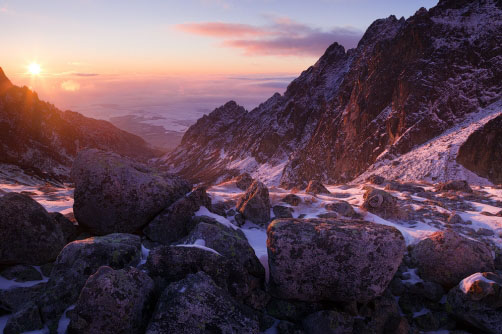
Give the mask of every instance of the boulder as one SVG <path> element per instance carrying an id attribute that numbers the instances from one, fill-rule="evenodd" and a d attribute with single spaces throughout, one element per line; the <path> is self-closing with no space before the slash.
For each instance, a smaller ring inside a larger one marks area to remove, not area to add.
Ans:
<path id="1" fill-rule="evenodd" d="M 448 217 L 447 222 L 448 224 L 455 225 L 464 224 L 464 222 L 462 218 L 458 214 L 454 213 L 453 213 Z"/>
<path id="2" fill-rule="evenodd" d="M 346 217 L 353 218 L 357 217 L 358 215 L 353 208 L 348 202 L 344 201 L 338 201 L 332 203 L 326 204 L 325 208 L 328 210 L 333 211 L 341 215 Z"/>
<path id="3" fill-rule="evenodd" d="M 315 180 L 311 180 L 308 184 L 306 189 L 305 192 L 311 194 L 315 195 L 320 194 L 330 194 L 329 190 L 319 181 Z"/>
<path id="4" fill-rule="evenodd" d="M 425 189 L 423 188 L 410 183 L 402 183 L 394 181 L 390 181 L 385 187 L 385 190 L 414 193 L 421 193 L 425 192 Z"/>
<path id="5" fill-rule="evenodd" d="M 130 267 L 125 269 L 115 270 L 107 266 L 103 266 L 87 280 L 80 294 L 74 310 L 70 315 L 70 322 L 68 328 L 68 333 L 113 333 L 144 333 L 149 316 L 153 308 L 153 296 L 154 284 L 152 279 L 145 273 L 135 268 Z"/>
<path id="6" fill-rule="evenodd" d="M 425 239 L 421 241 L 412 249 L 411 254 L 418 266 L 421 277 L 426 280 L 438 283 L 446 288 L 450 288 L 456 285 L 465 277 L 477 272 L 494 270 L 494 261 L 490 249 L 482 243 L 468 239 L 451 230 L 447 230 L 434 233 Z"/>
<path id="7" fill-rule="evenodd" d="M 398 230 L 392 227 L 356 220 L 322 219 L 279 219 L 272 222 L 267 230 L 267 246 L 269 258 L 271 292 L 279 298 L 307 301 L 319 301 L 366 302 L 382 294 L 398 269 L 404 254 L 405 248 L 404 238 Z"/>
<path id="8" fill-rule="evenodd" d="M 121 269 L 128 266 L 134 266 L 139 263 L 141 256 L 141 244 L 140 237 L 135 235 L 117 233 L 99 237 L 95 237 L 72 242 L 65 247 L 57 258 L 51 273 L 43 298 L 41 309 L 41 313 L 44 319 L 50 322 L 49 326 L 57 326 L 57 320 L 65 309 L 76 302 L 81 290 L 89 276 L 95 273 L 100 266 L 108 266 L 114 269 Z"/>
<path id="9" fill-rule="evenodd" d="M 435 188 L 436 191 L 440 192 L 455 191 L 459 191 L 468 193 L 472 193 L 473 191 L 471 187 L 469 185 L 467 181 L 463 180 L 452 180 L 454 181 L 450 181 L 438 184 Z"/>
<path id="10" fill-rule="evenodd" d="M 20 310 L 14 313 L 8 320 L 3 331 L 4 334 L 15 334 L 38 330 L 43 328 L 43 323 L 39 311 L 38 307 L 33 303 L 29 303 Z"/>
<path id="11" fill-rule="evenodd" d="M 151 240 L 165 244 L 169 244 L 186 236 L 195 225 L 192 218 L 202 205 L 209 209 L 211 208 L 211 199 L 207 194 L 205 188 L 197 188 L 187 195 L 180 198 L 154 218 L 143 230 L 144 234 Z"/>
<path id="12" fill-rule="evenodd" d="M 375 174 L 371 174 L 365 181 L 376 185 L 380 185 L 384 184 L 386 180 L 384 177 Z"/>
<path id="13" fill-rule="evenodd" d="M 300 197 L 294 194 L 289 194 L 287 195 L 280 200 L 292 206 L 298 206 L 302 201 Z"/>
<path id="14" fill-rule="evenodd" d="M 292 208 L 284 206 L 278 205 L 277 205 L 272 208 L 275 218 L 291 218 L 293 217 L 292 213 L 295 211 Z"/>
<path id="15" fill-rule="evenodd" d="M 497 334 L 502 333 L 502 276 L 489 272 L 476 273 L 462 280 L 457 286 L 450 290 L 447 297 L 447 305 L 451 313 L 456 317 L 478 329 L 484 333 Z"/>
<path id="16" fill-rule="evenodd" d="M 58 212 L 52 212 L 48 214 L 54 219 L 54 220 L 60 228 L 62 232 L 65 239 L 65 243 L 68 243 L 74 241 L 77 237 L 80 231 L 79 232 L 78 226 L 73 223 L 72 221 L 62 214 Z"/>
<path id="17" fill-rule="evenodd" d="M 323 303 L 317 302 L 305 302 L 294 300 L 289 300 L 274 298 L 272 297 L 266 307 L 267 314 L 277 319 L 286 320 L 296 322 L 310 314 L 314 313 L 323 309 L 324 307 Z"/>
<path id="18" fill-rule="evenodd" d="M 150 252 L 145 267 L 148 273 L 156 282 L 159 290 L 161 291 L 170 283 L 181 280 L 189 274 L 194 274 L 200 271 L 206 272 L 219 287 L 224 289 L 229 292 L 232 296 L 242 302 L 254 307 L 259 305 L 255 305 L 256 297 L 265 293 L 261 290 L 264 281 L 263 278 L 254 277 L 246 270 L 242 264 L 236 261 L 209 250 L 196 247 L 168 246 L 162 246 L 154 249 Z"/>
<path id="19" fill-rule="evenodd" d="M 362 210 L 363 209 L 381 217 L 385 219 L 398 219 L 402 217 L 402 213 L 398 206 L 396 198 L 390 194 L 385 191 L 373 188 L 369 188 L 364 195 L 364 201 L 362 206 Z"/>
<path id="20" fill-rule="evenodd" d="M 42 280 L 42 276 L 40 272 L 31 266 L 23 265 L 16 265 L 5 269 L 1 271 L 0 275 L 4 277 L 9 280 L 13 280 L 17 282 L 22 282 Z"/>
<path id="21" fill-rule="evenodd" d="M 27 287 L 19 287 L 7 289 L 0 289 L 0 315 L 4 313 L 14 313 L 21 310 L 25 308 L 24 305 L 31 303 L 36 303 L 40 300 L 42 295 L 46 288 L 47 283 L 40 283 L 35 285 Z"/>
<path id="22" fill-rule="evenodd" d="M 260 332 L 258 317 L 232 299 L 228 292 L 221 288 L 206 274 L 202 272 L 198 272 L 168 286 L 161 295 L 147 329 L 146 334 L 168 334 L 172 333 L 183 334 L 199 334 L 212 333 L 231 334 L 235 333 L 246 334 L 255 334 Z"/>
<path id="23" fill-rule="evenodd" d="M 258 225 L 266 226 L 270 220 L 270 211 L 271 207 L 268 188 L 262 183 L 256 180 L 247 190 L 245 194 L 240 198 L 237 204 L 237 209 L 243 216 L 247 220 L 249 220 Z"/>
<path id="24" fill-rule="evenodd" d="M 153 219 L 157 214 L 190 191 L 191 187 L 184 179 L 168 174 L 158 172 L 140 164 L 131 161 L 109 152 L 105 152 L 94 149 L 82 150 L 74 161 L 71 171 L 71 176 L 75 184 L 73 212 L 79 224 L 89 229 L 93 234 L 102 235 L 118 232 L 128 233 L 135 232 Z"/>
<path id="25" fill-rule="evenodd" d="M 65 240 L 62 231 L 43 206 L 38 203 L 29 196 L 13 192 L 0 197 L 0 265 L 25 264 L 40 265 L 51 261 L 55 259 L 65 244 Z"/>
<path id="26" fill-rule="evenodd" d="M 302 321 L 303 327 L 307 334 L 353 334 L 353 325 L 354 321 L 353 317 L 348 314 L 330 310 L 324 310 L 312 314 L 308 316 Z"/>
<path id="27" fill-rule="evenodd" d="M 235 178 L 236 186 L 240 189 L 245 191 L 256 181 L 247 173 L 243 173 Z"/>

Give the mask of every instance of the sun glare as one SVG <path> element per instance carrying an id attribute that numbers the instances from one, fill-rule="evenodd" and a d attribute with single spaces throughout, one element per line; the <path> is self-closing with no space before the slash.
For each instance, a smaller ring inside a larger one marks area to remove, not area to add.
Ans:
<path id="1" fill-rule="evenodd" d="M 31 63 L 28 67 L 28 70 L 31 75 L 39 75 L 41 72 L 41 68 L 39 64 L 35 63 Z"/>

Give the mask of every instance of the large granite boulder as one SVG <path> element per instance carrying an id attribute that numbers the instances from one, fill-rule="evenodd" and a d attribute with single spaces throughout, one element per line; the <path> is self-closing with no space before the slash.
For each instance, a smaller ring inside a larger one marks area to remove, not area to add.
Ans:
<path id="1" fill-rule="evenodd" d="M 271 292 L 279 298 L 307 301 L 351 301 L 366 302 L 382 294 L 396 272 L 404 254 L 405 248 L 404 238 L 398 230 L 392 227 L 357 220 L 317 219 L 277 219 L 270 224 L 267 231 L 267 245 L 269 257 Z"/>
<path id="2" fill-rule="evenodd" d="M 158 215 L 145 227 L 143 231 L 148 237 L 151 240 L 165 244 L 169 244 L 187 235 L 194 226 L 195 224 L 192 219 L 192 218 L 202 205 L 209 209 L 211 208 L 211 199 L 207 194 L 205 188 L 197 188 L 185 196 L 183 196 Z"/>
<path id="3" fill-rule="evenodd" d="M 65 245 L 65 238 L 60 228 L 44 207 L 28 196 L 23 194 L 15 193 L 8 193 L 0 198 L 0 265 L 19 264 L 43 264 L 54 260 Z"/>
<path id="4" fill-rule="evenodd" d="M 123 158 L 113 153 L 92 149 L 81 151 L 72 165 L 71 176 L 75 184 L 74 201 L 74 213 L 79 225 L 86 227 L 94 234 L 101 235 L 117 232 L 131 233 L 136 231 L 149 222 L 164 209 L 191 190 L 191 186 L 186 181 L 175 176 L 158 172 L 138 163 Z"/>
<path id="5" fill-rule="evenodd" d="M 268 188 L 262 183 L 256 180 L 247 190 L 245 194 L 240 198 L 237 204 L 237 209 L 243 216 L 247 220 L 249 220 L 258 225 L 266 226 L 270 220 L 270 211 L 271 207 Z"/>
<path id="6" fill-rule="evenodd" d="M 150 313 L 153 309 L 154 285 L 153 280 L 145 273 L 135 268 L 130 267 L 125 269 L 115 270 L 107 266 L 103 266 L 87 280 L 81 292 L 75 308 L 71 313 L 68 334 L 98 333 L 109 334 L 120 333 L 144 333 Z"/>
<path id="7" fill-rule="evenodd" d="M 57 326 L 57 321 L 65 309 L 76 302 L 81 290 L 89 276 L 93 274 L 102 266 L 108 266 L 114 269 L 121 269 L 125 267 L 138 265 L 141 257 L 141 241 L 139 236 L 127 234 L 120 234 L 116 233 L 100 237 L 95 237 L 72 242 L 63 249 L 57 258 L 51 273 L 41 304 L 41 313 L 44 319 L 49 322 L 49 326 Z"/>
<path id="8" fill-rule="evenodd" d="M 447 230 L 434 233 L 414 246 L 411 252 L 412 257 L 418 266 L 421 277 L 426 280 L 438 283 L 447 288 L 450 288 L 456 285 L 464 278 L 476 272 L 489 271 L 494 270 L 494 260 L 489 248 L 482 243 L 466 238 L 451 230 Z"/>
<path id="9" fill-rule="evenodd" d="M 387 219 L 397 219 L 402 217 L 402 213 L 398 206 L 397 199 L 386 191 L 381 190 L 373 188 L 366 189 L 364 196 L 364 201 L 362 207 L 365 210 L 377 215 L 382 218 Z"/>
<path id="10" fill-rule="evenodd" d="M 206 274 L 201 271 L 196 274 L 190 274 L 184 279 L 171 284 L 165 289 L 160 298 L 148 327 L 146 334 L 203 334 L 210 333 L 231 334 L 235 333 L 246 334 L 254 334 L 259 333 L 259 324 L 257 316 L 233 300 L 227 291 L 217 286 L 213 280 Z"/>
<path id="11" fill-rule="evenodd" d="M 478 329 L 484 333 L 497 334 L 502 333 L 502 276 L 489 272 L 483 273 L 476 273 L 462 280 L 455 288 L 451 289 L 447 296 L 447 304 L 449 309 L 454 316 L 471 325 Z"/>

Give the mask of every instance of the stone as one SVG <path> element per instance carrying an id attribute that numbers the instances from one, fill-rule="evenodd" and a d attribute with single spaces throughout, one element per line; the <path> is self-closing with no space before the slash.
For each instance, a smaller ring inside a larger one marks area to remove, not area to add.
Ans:
<path id="1" fill-rule="evenodd" d="M 306 190 L 304 191 L 307 193 L 315 195 L 320 194 L 330 194 L 329 190 L 319 181 L 315 180 L 311 180 L 307 186 Z"/>
<path id="2" fill-rule="evenodd" d="M 371 174 L 365 181 L 376 185 L 380 185 L 384 184 L 386 180 L 384 177 L 375 174 Z"/>
<path id="3" fill-rule="evenodd" d="M 400 326 L 405 326 L 401 321 L 400 310 L 395 298 L 391 294 L 389 290 L 386 290 L 383 294 L 370 302 L 362 305 L 357 312 L 357 317 L 354 321 L 354 329 L 353 333 L 364 334 L 376 333 L 387 334 L 395 333 Z"/>
<path id="4" fill-rule="evenodd" d="M 49 214 L 59 226 L 63 234 L 65 239 L 65 243 L 68 243 L 74 241 L 77 237 L 80 231 L 79 232 L 78 226 L 74 225 L 74 223 L 69 219 L 62 214 L 58 212 L 51 212 Z"/>
<path id="5" fill-rule="evenodd" d="M 12 192 L 0 197 L 0 265 L 26 264 L 31 265 L 40 265 L 51 261 L 55 259 L 65 244 L 64 237 L 62 231 L 43 206 L 42 206 L 30 197 L 22 194 Z"/>
<path id="6" fill-rule="evenodd" d="M 160 213 L 143 229 L 144 234 L 151 240 L 165 244 L 169 244 L 180 239 L 188 234 L 195 225 L 192 219 L 195 213 L 203 206 L 211 210 L 211 199 L 207 194 L 205 188 L 198 187 L 187 195 L 182 197 Z"/>
<path id="7" fill-rule="evenodd" d="M 161 295 L 145 334 L 168 334 L 172 333 L 183 334 L 199 334 L 212 333 L 231 334 L 235 333 L 246 334 L 255 334 L 259 332 L 259 319 L 254 313 L 239 304 L 231 298 L 227 291 L 218 287 L 208 275 L 202 272 L 189 275 L 184 279 L 169 285 Z"/>
<path id="8" fill-rule="evenodd" d="M 316 302 L 305 302 L 294 300 L 287 300 L 275 298 L 272 297 L 266 307 L 267 313 L 275 318 L 289 321 L 296 322 L 301 319 L 312 313 L 322 310 L 324 307 L 322 303 Z"/>
<path id="9" fill-rule="evenodd" d="M 300 205 L 302 201 L 300 197 L 294 194 L 289 194 L 287 195 L 280 200 L 292 206 L 296 206 Z"/>
<path id="10" fill-rule="evenodd" d="M 43 328 L 43 323 L 39 311 L 38 307 L 33 303 L 29 303 L 20 310 L 14 313 L 8 320 L 3 331 L 4 334 L 15 334 L 38 330 Z"/>
<path id="11" fill-rule="evenodd" d="M 344 201 L 339 201 L 327 204 L 326 204 L 325 208 L 328 210 L 333 211 L 345 217 L 354 218 L 358 216 L 358 215 L 353 208 L 348 202 Z"/>
<path id="12" fill-rule="evenodd" d="M 1 271 L 0 275 L 6 278 L 6 279 L 13 280 L 17 282 L 22 282 L 42 280 L 42 276 L 39 271 L 37 271 L 34 267 L 25 265 L 16 265 L 5 269 Z"/>
<path id="13" fill-rule="evenodd" d="M 335 311 L 324 310 L 312 314 L 303 319 L 302 323 L 305 330 L 307 334 L 353 334 L 353 317 L 348 314 Z"/>
<path id="14" fill-rule="evenodd" d="M 394 181 L 390 181 L 385 187 L 385 190 L 414 193 L 421 193 L 425 192 L 425 189 L 423 188 L 410 183 L 402 183 Z"/>
<path id="15" fill-rule="evenodd" d="M 447 230 L 434 233 L 421 241 L 412 249 L 411 254 L 418 266 L 421 277 L 426 280 L 438 283 L 448 289 L 456 285 L 465 277 L 477 272 L 484 271 L 490 271 L 494 269 L 494 261 L 490 249 L 482 243 L 468 239 L 451 230 Z"/>
<path id="16" fill-rule="evenodd" d="M 467 181 L 463 180 L 452 180 L 454 181 L 450 181 L 443 183 L 438 184 L 435 188 L 437 192 L 458 191 L 469 193 L 473 192 L 472 188 L 470 187 Z"/>
<path id="17" fill-rule="evenodd" d="M 484 228 L 479 228 L 476 232 L 477 235 L 482 236 L 486 236 L 491 237 L 489 236 L 494 236 L 494 234 L 495 234 L 493 230 Z"/>
<path id="18" fill-rule="evenodd" d="M 235 178 L 235 180 L 237 188 L 238 188 L 245 191 L 252 185 L 255 180 L 247 173 L 244 173 Z"/>
<path id="19" fill-rule="evenodd" d="M 456 225 L 460 224 L 464 224 L 464 222 L 462 218 L 458 215 L 459 214 L 453 213 L 448 217 L 447 222 L 449 224 Z"/>
<path id="20" fill-rule="evenodd" d="M 365 210 L 377 215 L 382 218 L 387 219 L 398 219 L 403 217 L 403 215 L 397 204 L 397 199 L 390 194 L 382 190 L 370 188 L 364 193 L 364 201 L 362 207 Z"/>
<path id="21" fill-rule="evenodd" d="M 31 302 L 38 303 L 41 298 L 42 293 L 45 291 L 47 284 L 45 283 L 40 283 L 35 285 L 27 287 L 19 287 L 8 289 L 0 289 L 0 314 L 5 313 L 14 313 L 22 309 L 25 304 L 29 304 Z"/>
<path id="22" fill-rule="evenodd" d="M 453 315 L 483 332 L 493 334 L 502 333 L 502 276 L 489 272 L 482 273 L 476 273 L 462 280 L 459 285 L 450 290 L 447 297 L 447 306 L 449 310 Z"/>
<path id="23" fill-rule="evenodd" d="M 80 225 L 90 230 L 93 234 L 102 235 L 119 232 L 124 233 L 130 233 L 135 232 L 148 223 L 159 213 L 191 190 L 191 186 L 187 181 L 167 173 L 162 173 L 113 153 L 92 149 L 80 151 L 74 162 L 71 171 L 71 177 L 75 184 L 73 214 Z"/>
<path id="24" fill-rule="evenodd" d="M 404 254 L 405 248 L 404 238 L 398 230 L 392 227 L 356 220 L 324 219 L 279 219 L 272 222 L 267 230 L 267 246 L 269 258 L 270 276 L 269 284 L 272 294 L 279 298 L 300 300 L 310 302 L 327 300 L 329 301 L 366 302 L 382 294 L 398 269 Z"/>
<path id="25" fill-rule="evenodd" d="M 106 266 L 98 268 L 96 273 L 90 276 L 80 294 L 74 310 L 71 312 L 68 333 L 113 333 L 144 333 L 150 315 L 153 308 L 153 298 L 154 284 L 152 279 L 145 273 L 135 268 L 130 267 L 125 269 L 115 270 Z"/>
<path id="26" fill-rule="evenodd" d="M 275 218 L 291 218 L 293 217 L 292 213 L 295 211 L 292 208 L 284 206 L 278 205 L 277 205 L 272 208 Z"/>
<path id="27" fill-rule="evenodd" d="M 243 216 L 247 220 L 249 220 L 258 225 L 265 226 L 270 222 L 270 211 L 271 207 L 268 188 L 262 183 L 256 180 L 247 190 L 245 194 L 239 198 L 237 205 L 237 209 Z"/>

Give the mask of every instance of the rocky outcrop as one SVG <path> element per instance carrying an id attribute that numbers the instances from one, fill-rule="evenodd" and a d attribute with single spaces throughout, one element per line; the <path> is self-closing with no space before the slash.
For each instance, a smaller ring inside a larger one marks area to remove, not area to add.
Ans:
<path id="1" fill-rule="evenodd" d="M 184 180 L 172 175 L 161 173 L 112 153 L 92 149 L 80 152 L 72 167 L 71 176 L 75 184 L 74 199 L 74 214 L 79 224 L 91 230 L 94 234 L 101 235 L 118 232 L 135 232 L 149 222 L 164 209 L 191 190 L 191 186 Z"/>
<path id="2" fill-rule="evenodd" d="M 315 195 L 320 194 L 330 194 L 329 190 L 320 182 L 316 180 L 311 180 L 308 184 L 306 189 L 305 190 L 306 193 Z"/>
<path id="3" fill-rule="evenodd" d="M 43 207 L 29 196 L 17 193 L 8 193 L 0 198 L 0 265 L 11 264 L 43 264 L 54 260 L 65 245 L 65 239 L 60 228 L 54 220 Z"/>
<path id="4" fill-rule="evenodd" d="M 394 228 L 361 221 L 353 221 L 330 219 L 280 219 L 272 222 L 267 229 L 267 247 L 269 256 L 270 276 L 269 284 L 274 295 L 281 298 L 308 301 L 353 301 L 366 302 L 382 294 L 391 280 L 401 261 L 405 248 L 404 237 Z"/>
<path id="5" fill-rule="evenodd" d="M 468 239 L 450 230 L 435 233 L 420 242 L 412 249 L 411 254 L 418 266 L 421 275 L 424 279 L 438 283 L 449 289 L 456 285 L 464 278 L 476 272 L 490 271 L 494 270 L 494 261 L 490 249 L 483 244 L 479 242 Z"/>
<path id="6" fill-rule="evenodd" d="M 470 115 L 500 99 L 502 95 L 501 69 L 502 61 L 493 45 L 502 45 L 502 8 L 497 0 L 452 2 L 444 1 L 429 10 L 423 8 L 407 19 L 398 19 L 393 16 L 375 21 L 368 29 L 355 49 L 346 51 L 336 43 L 330 46 L 316 64 L 305 71 L 289 85 L 283 96 L 276 94 L 260 106 L 249 112 L 231 102 L 217 109 L 188 130 L 181 145 L 171 154 L 164 158 L 167 166 L 188 176 L 192 175 L 210 181 L 222 175 L 234 176 L 244 170 L 251 174 L 263 165 L 283 170 L 280 183 L 285 187 L 304 188 L 309 180 L 317 180 L 329 184 L 351 180 L 365 171 L 371 165 L 391 161 L 464 121 Z M 486 165 L 491 151 L 485 149 L 477 155 L 480 163 Z M 471 167 L 481 171 L 481 167 Z"/>
<path id="7" fill-rule="evenodd" d="M 355 218 L 359 215 L 355 212 L 354 208 L 347 202 L 345 201 L 336 201 L 338 202 L 334 202 L 326 204 L 325 208 L 330 211 L 334 211 L 342 216 L 351 218 Z"/>
<path id="8" fill-rule="evenodd" d="M 151 240 L 165 244 L 169 244 L 187 235 L 196 224 L 192 218 L 202 205 L 211 210 L 211 199 L 207 194 L 205 188 L 197 188 L 185 196 L 183 196 L 159 214 L 144 228 L 143 232 Z"/>
<path id="9" fill-rule="evenodd" d="M 449 291 L 447 298 L 447 303 L 452 313 L 458 318 L 485 333 L 496 334 L 502 332 L 502 277 L 496 274 L 488 272 L 476 273 L 462 280 L 459 285 Z"/>
<path id="10" fill-rule="evenodd" d="M 300 205 L 302 201 L 300 197 L 294 194 L 288 194 L 281 199 L 281 201 L 286 203 L 292 206 L 296 206 Z"/>
<path id="11" fill-rule="evenodd" d="M 172 284 L 165 289 L 158 302 L 155 311 L 145 334 L 166 334 L 170 333 L 189 334 L 219 333 L 224 334 L 240 333 L 245 334 L 254 334 L 260 332 L 257 316 L 244 308 L 232 299 L 228 292 L 218 287 L 210 277 L 202 272 L 191 274 L 184 279 Z"/>
<path id="12" fill-rule="evenodd" d="M 362 206 L 362 210 L 363 209 L 381 217 L 385 219 L 398 219 L 403 217 L 403 213 L 398 205 L 396 198 L 390 194 L 382 190 L 371 188 L 366 191 L 364 195 L 364 201 Z"/>
<path id="13" fill-rule="evenodd" d="M 72 161 L 79 151 L 86 148 L 95 148 L 110 151 L 142 161 L 162 154 L 151 148 L 142 138 L 121 130 L 106 121 L 93 119 L 71 111 L 61 111 L 51 104 L 40 100 L 37 94 L 26 87 L 17 87 L 10 82 L 0 67 L 0 143 L 0 163 L 6 163 L 18 166 L 28 173 L 50 180 L 68 181 Z"/>
<path id="14" fill-rule="evenodd" d="M 500 167 L 502 163 L 502 114 L 487 123 L 482 127 L 470 135 L 464 143 L 459 149 L 457 157 L 457 161 L 465 167 L 478 175 L 488 179 L 495 184 L 502 184 L 502 170 Z"/>
<path id="15" fill-rule="evenodd" d="M 242 215 L 244 219 L 249 220 L 258 225 L 266 226 L 270 221 L 270 211 L 271 207 L 268 188 L 261 182 L 255 181 L 247 190 L 243 196 L 239 198 L 237 205 L 237 209 Z"/>
<path id="16" fill-rule="evenodd" d="M 144 333 L 150 313 L 153 308 L 153 297 L 154 283 L 148 275 L 138 269 L 129 267 L 125 269 L 117 270 L 105 266 L 99 268 L 96 273 L 89 277 L 84 286 L 74 309 L 71 313 L 68 333 L 131 333 Z"/>

